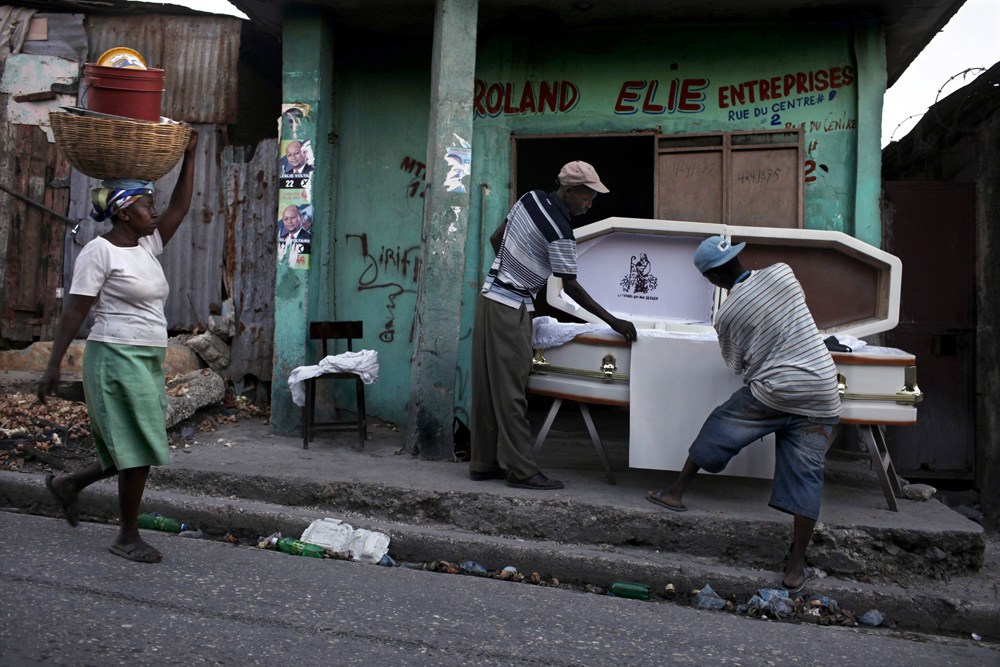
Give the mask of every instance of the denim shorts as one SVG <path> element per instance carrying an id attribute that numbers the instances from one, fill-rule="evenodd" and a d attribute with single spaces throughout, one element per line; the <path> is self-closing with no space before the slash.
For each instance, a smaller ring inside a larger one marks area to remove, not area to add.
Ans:
<path id="1" fill-rule="evenodd" d="M 774 480 L 769 505 L 778 510 L 816 520 L 820 512 L 823 481 L 823 467 L 827 449 L 833 437 L 839 417 L 808 417 L 780 411 L 763 404 L 753 396 L 749 386 L 744 386 L 710 414 L 689 451 L 691 458 L 700 468 L 713 473 L 721 472 L 733 457 L 748 445 L 774 432 L 776 444 Z"/>

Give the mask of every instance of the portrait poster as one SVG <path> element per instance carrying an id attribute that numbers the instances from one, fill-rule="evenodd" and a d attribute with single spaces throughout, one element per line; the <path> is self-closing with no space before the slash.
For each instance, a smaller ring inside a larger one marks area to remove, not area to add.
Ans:
<path id="1" fill-rule="evenodd" d="M 279 185 L 278 208 L 276 219 L 279 263 L 287 261 L 289 268 L 296 270 L 308 270 L 310 266 L 312 231 L 314 219 L 314 208 L 312 204 L 312 177 L 317 167 L 313 151 L 315 130 L 309 104 L 284 104 L 279 122 L 279 153 L 278 157 Z"/>

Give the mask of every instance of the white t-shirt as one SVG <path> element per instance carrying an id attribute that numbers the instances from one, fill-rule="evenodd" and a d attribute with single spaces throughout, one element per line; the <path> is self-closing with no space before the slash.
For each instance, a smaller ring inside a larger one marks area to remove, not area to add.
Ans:
<path id="1" fill-rule="evenodd" d="M 169 293 L 169 286 L 157 257 L 164 250 L 158 229 L 153 235 L 141 237 L 136 247 L 118 247 L 101 237 L 96 238 L 85 246 L 76 260 L 70 293 L 97 297 L 94 307 L 95 321 L 88 339 L 93 341 L 159 347 L 167 347 L 167 332 L 164 305 Z"/>

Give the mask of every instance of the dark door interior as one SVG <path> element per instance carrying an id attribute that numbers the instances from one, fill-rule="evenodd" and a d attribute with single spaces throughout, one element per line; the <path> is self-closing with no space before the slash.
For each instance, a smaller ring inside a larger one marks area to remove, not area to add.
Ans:
<path id="1" fill-rule="evenodd" d="M 885 248 L 903 261 L 900 324 L 886 335 L 887 344 L 916 354 L 918 383 L 926 396 L 918 407 L 917 425 L 887 428 L 889 450 L 898 472 L 905 477 L 949 479 L 973 479 L 975 468 L 975 185 L 970 183 L 887 182 L 885 187 L 889 212 Z"/>
<path id="2" fill-rule="evenodd" d="M 548 192 L 557 189 L 556 178 L 562 166 L 569 161 L 580 160 L 591 163 L 610 192 L 597 197 L 590 212 L 573 220 L 574 228 L 613 216 L 643 218 L 654 218 L 654 176 L 655 140 L 652 135 L 635 136 L 515 138 L 515 196 L 519 197 L 531 190 L 541 189 Z"/>

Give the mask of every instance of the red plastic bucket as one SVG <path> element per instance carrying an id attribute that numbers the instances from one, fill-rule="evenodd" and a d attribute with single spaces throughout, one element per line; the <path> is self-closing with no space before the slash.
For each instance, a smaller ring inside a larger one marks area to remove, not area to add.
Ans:
<path id="1" fill-rule="evenodd" d="M 142 70 L 108 67 L 87 63 L 85 67 L 85 74 L 88 87 L 86 92 L 87 108 L 97 112 L 159 123 L 164 79 L 164 69 L 150 69 Z"/>

